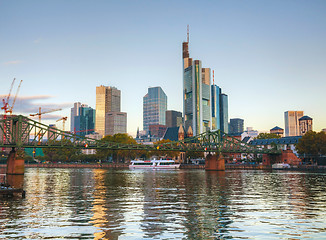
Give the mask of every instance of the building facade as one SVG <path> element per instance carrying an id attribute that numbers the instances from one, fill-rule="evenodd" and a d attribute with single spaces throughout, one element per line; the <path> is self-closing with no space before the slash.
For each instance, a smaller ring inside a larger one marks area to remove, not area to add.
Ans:
<path id="1" fill-rule="evenodd" d="M 106 120 L 105 135 L 110 135 L 112 136 L 119 133 L 127 133 L 127 113 L 123 112 L 108 112 L 106 115 Z"/>
<path id="2" fill-rule="evenodd" d="M 244 120 L 239 118 L 232 118 L 234 119 L 230 119 L 229 132 L 230 134 L 237 135 L 241 135 L 244 131 Z"/>
<path id="3" fill-rule="evenodd" d="M 183 107 L 184 125 L 186 130 L 191 127 L 194 135 L 198 135 L 211 129 L 212 124 L 211 119 L 211 104 L 210 81 L 210 68 L 203 68 L 200 60 L 193 60 L 189 56 L 189 41 L 183 43 Z"/>
<path id="4" fill-rule="evenodd" d="M 85 104 L 81 104 L 77 112 L 78 116 L 71 117 L 71 122 L 73 122 L 74 130 L 73 128 L 73 133 L 82 136 L 93 133 L 95 128 L 95 118 L 96 114 L 95 113 L 95 109 L 92 108 Z"/>
<path id="5" fill-rule="evenodd" d="M 143 98 L 143 128 L 147 133 L 149 130 L 149 125 L 165 125 L 166 123 L 165 116 L 167 108 L 167 97 L 161 87 L 150 87 L 152 88 L 148 88 L 148 92 Z"/>
<path id="6" fill-rule="evenodd" d="M 302 116 L 303 118 L 304 112 L 302 111 L 287 111 L 284 113 L 285 127 L 285 136 L 300 136 L 299 120 Z"/>
<path id="7" fill-rule="evenodd" d="M 312 124 L 313 119 L 308 116 L 304 116 L 300 118 L 299 121 L 300 136 L 302 136 L 309 131 L 313 131 Z"/>
<path id="8" fill-rule="evenodd" d="M 102 86 L 96 87 L 96 114 L 95 131 L 99 133 L 100 135 L 105 136 L 106 118 L 107 113 L 112 112 L 121 112 L 120 108 L 121 102 L 120 98 L 121 94 L 120 90 L 114 87 L 106 86 L 100 85 Z"/>
<path id="9" fill-rule="evenodd" d="M 167 110 L 166 113 L 166 127 L 176 127 L 180 126 L 183 122 L 182 115 L 182 113 L 177 111 L 171 110 Z"/>
<path id="10" fill-rule="evenodd" d="M 151 136 L 155 137 L 162 138 L 167 128 L 166 125 L 149 125 L 149 131 Z"/>
<path id="11" fill-rule="evenodd" d="M 75 127 L 74 123 L 75 125 L 74 118 L 75 116 L 79 116 L 79 109 L 81 105 L 81 103 L 80 102 L 76 102 L 75 104 L 74 102 L 74 106 L 75 107 L 71 108 L 71 123 L 70 130 L 71 132 L 75 132 Z"/>
<path id="12" fill-rule="evenodd" d="M 285 130 L 281 128 L 277 126 L 271 129 L 270 130 L 271 135 L 272 134 L 276 134 L 280 136 L 281 137 L 283 137 L 284 131 Z"/>

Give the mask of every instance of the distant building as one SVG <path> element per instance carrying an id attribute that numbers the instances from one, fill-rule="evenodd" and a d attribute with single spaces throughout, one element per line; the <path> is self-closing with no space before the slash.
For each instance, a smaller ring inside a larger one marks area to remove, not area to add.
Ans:
<path id="1" fill-rule="evenodd" d="M 101 85 L 101 86 L 96 87 L 96 114 L 95 131 L 99 133 L 99 134 L 103 136 L 105 135 L 105 131 L 106 123 L 105 121 L 107 116 L 107 113 L 112 112 L 120 112 L 120 106 L 121 102 L 120 98 L 121 94 L 120 90 L 114 87 L 106 86 Z"/>
<path id="2" fill-rule="evenodd" d="M 85 104 L 80 104 L 79 102 L 74 104 L 74 106 L 71 110 L 71 122 L 72 122 L 71 126 L 73 126 L 73 129 L 71 129 L 72 132 L 78 135 L 83 136 L 94 132 L 95 124 L 95 109 L 92 108 Z"/>
<path id="3" fill-rule="evenodd" d="M 154 125 L 149 125 L 149 131 L 151 135 L 151 136 L 155 137 L 162 138 L 167 128 L 165 125 L 161 125 L 158 124 Z"/>
<path id="4" fill-rule="evenodd" d="M 55 124 L 50 124 L 49 126 L 49 130 L 53 130 L 52 131 L 48 131 L 47 134 L 47 139 L 50 140 L 56 140 L 57 135 L 56 131 L 57 133 L 57 128 Z"/>
<path id="5" fill-rule="evenodd" d="M 230 119 L 229 132 L 229 134 L 234 135 L 241 135 L 244 131 L 244 120 L 239 118 L 232 118 L 234 119 Z"/>
<path id="6" fill-rule="evenodd" d="M 300 136 L 299 120 L 302 116 L 303 117 L 304 112 L 302 111 L 287 111 L 284 113 L 285 127 L 285 136 Z"/>
<path id="7" fill-rule="evenodd" d="M 222 93 L 221 88 L 214 84 L 211 87 L 212 111 L 211 109 L 212 117 L 212 130 L 217 130 L 219 129 L 224 132 L 227 133 L 229 132 L 228 121 L 228 97 L 227 95 Z"/>
<path id="8" fill-rule="evenodd" d="M 207 131 L 211 129 L 211 111 L 210 76 L 210 68 L 203 68 L 200 60 L 194 60 L 189 57 L 189 51 L 188 47 L 189 43 L 188 41 L 182 43 L 183 51 L 183 107 L 184 125 L 185 129 L 191 128 L 193 130 L 193 134 L 196 135 Z"/>
<path id="9" fill-rule="evenodd" d="M 326 133 L 326 128 L 325 128 L 323 129 L 321 130 Z"/>
<path id="10" fill-rule="evenodd" d="M 277 126 L 271 129 L 270 130 L 271 135 L 272 134 L 276 134 L 282 137 L 283 137 L 284 131 L 285 130 Z"/>
<path id="11" fill-rule="evenodd" d="M 260 133 L 256 130 L 252 130 L 254 129 L 251 127 L 247 127 L 247 131 L 246 129 L 241 135 L 241 140 L 242 140 L 247 137 L 248 137 L 252 140 L 258 136 L 259 134 Z"/>
<path id="12" fill-rule="evenodd" d="M 74 103 L 74 107 L 72 108 L 71 109 L 71 123 L 70 130 L 71 132 L 75 132 L 75 123 L 74 118 L 75 116 L 79 116 L 79 111 L 81 105 L 83 105 L 79 102 L 75 102 L 77 103 Z"/>
<path id="13" fill-rule="evenodd" d="M 309 131 L 313 131 L 312 124 L 313 119 L 308 116 L 304 116 L 299 119 L 300 136 L 302 136 Z"/>
<path id="14" fill-rule="evenodd" d="M 167 97 L 161 87 L 150 87 L 152 88 L 148 88 L 148 92 L 143 98 L 143 128 L 147 133 L 149 130 L 149 126 L 152 125 L 165 125 L 166 123 L 165 116 L 167 108 Z"/>
<path id="15" fill-rule="evenodd" d="M 105 124 L 106 122 L 105 129 L 105 136 L 110 135 L 112 136 L 119 133 L 127 133 L 127 113 L 123 112 L 108 112 L 106 115 Z"/>
<path id="16" fill-rule="evenodd" d="M 182 114 L 182 113 L 177 111 L 171 110 L 167 110 L 166 113 L 166 127 L 176 127 L 183 123 Z"/>
<path id="17" fill-rule="evenodd" d="M 85 137 L 97 140 L 99 140 L 103 137 L 101 135 L 95 132 L 90 134 L 85 135 Z M 90 149 L 86 148 L 81 150 L 82 153 L 87 155 L 92 154 L 96 154 L 96 149 Z"/>

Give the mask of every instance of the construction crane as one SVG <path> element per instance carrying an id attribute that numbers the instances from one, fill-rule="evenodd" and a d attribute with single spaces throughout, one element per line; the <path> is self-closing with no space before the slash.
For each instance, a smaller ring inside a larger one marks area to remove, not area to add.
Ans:
<path id="1" fill-rule="evenodd" d="M 8 104 L 9 108 L 7 111 L 10 113 L 11 116 L 13 109 L 13 108 L 15 104 L 17 97 L 18 93 L 20 89 L 21 84 L 23 80 L 21 80 L 18 87 L 13 101 L 11 106 L 11 108 Z"/>
<path id="2" fill-rule="evenodd" d="M 41 107 L 39 107 L 39 112 L 34 114 L 30 114 L 30 116 L 35 117 L 33 116 L 37 116 L 39 117 L 39 121 L 41 124 L 41 115 L 53 112 L 62 110 L 61 108 L 57 109 L 48 110 L 48 111 L 41 112 Z"/>
<path id="3" fill-rule="evenodd" d="M 11 93 L 14 83 L 16 79 L 17 78 L 14 78 L 11 84 L 11 85 L 8 96 L 7 95 L 6 99 L 2 99 L 3 103 L 3 107 L 0 108 L 3 109 L 5 113 L 4 112 L 4 116 L 5 116 L 8 110 L 9 106 L 9 101 Z"/>
<path id="4" fill-rule="evenodd" d="M 63 131 L 65 131 L 65 123 L 67 119 L 67 117 L 63 117 L 55 121 L 57 122 L 62 120 L 63 122 Z"/>

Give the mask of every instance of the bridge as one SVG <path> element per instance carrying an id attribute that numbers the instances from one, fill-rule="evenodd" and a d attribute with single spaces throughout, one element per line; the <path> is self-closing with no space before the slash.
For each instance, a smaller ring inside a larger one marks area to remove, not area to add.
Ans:
<path id="1" fill-rule="evenodd" d="M 80 136 L 69 132 L 60 130 L 46 125 L 29 118 L 22 115 L 13 115 L 1 120 L 0 121 L 0 148 L 12 148 L 7 161 L 7 173 L 17 174 L 25 170 L 18 170 L 23 163 L 18 163 L 20 159 L 16 159 L 16 149 L 33 148 L 68 148 L 91 149 L 126 150 L 165 151 L 170 151 L 187 152 L 191 151 L 208 153 L 206 159 L 206 170 L 225 170 L 224 159 L 220 156 L 224 153 L 246 153 L 276 155 L 282 154 L 280 150 L 274 149 L 258 148 L 254 146 L 244 143 L 237 139 L 226 134 L 219 130 L 215 131 L 209 131 L 193 137 L 187 138 L 181 141 L 174 141 L 162 144 L 147 145 L 137 144 L 122 144 L 114 142 L 108 142 Z"/>

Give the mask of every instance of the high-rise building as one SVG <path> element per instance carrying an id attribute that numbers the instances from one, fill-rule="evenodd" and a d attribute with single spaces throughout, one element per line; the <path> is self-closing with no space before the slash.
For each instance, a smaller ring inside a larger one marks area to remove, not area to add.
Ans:
<path id="1" fill-rule="evenodd" d="M 309 131 L 310 131 L 314 130 L 312 128 L 312 123 L 313 119 L 308 116 L 304 116 L 300 118 L 299 121 L 300 135 L 302 136 Z"/>
<path id="2" fill-rule="evenodd" d="M 229 132 L 230 134 L 234 134 L 241 135 L 243 133 L 244 129 L 244 120 L 239 118 L 232 118 L 234 119 L 230 119 Z"/>
<path id="3" fill-rule="evenodd" d="M 72 115 L 71 120 L 73 122 L 74 126 L 73 132 L 77 134 L 77 135 L 84 136 L 88 134 L 90 134 L 94 132 L 95 124 L 95 109 L 92 108 L 85 104 L 81 104 L 77 112 L 78 115 L 73 117 Z"/>
<path id="4" fill-rule="evenodd" d="M 104 136 L 105 132 L 106 122 L 105 123 L 107 113 L 112 112 L 120 112 L 120 97 L 121 93 L 118 89 L 114 87 L 106 86 L 100 85 L 102 86 L 96 87 L 96 116 L 95 131 L 99 133 L 100 135 Z"/>
<path id="5" fill-rule="evenodd" d="M 176 127 L 180 126 L 183 122 L 182 115 L 182 113 L 177 111 L 171 110 L 167 110 L 166 113 L 166 127 Z"/>
<path id="6" fill-rule="evenodd" d="M 221 88 L 214 84 L 211 87 L 212 110 L 212 130 L 217 130 L 219 129 L 226 133 L 230 132 L 229 131 L 228 126 L 228 97 L 226 94 L 222 93 Z"/>
<path id="7" fill-rule="evenodd" d="M 210 68 L 203 68 L 200 60 L 193 60 L 189 56 L 189 51 L 188 49 L 189 41 L 183 43 L 183 105 L 184 125 L 186 130 L 191 127 L 194 135 L 198 135 L 211 129 L 211 102 L 210 83 Z"/>
<path id="8" fill-rule="evenodd" d="M 143 98 L 143 128 L 147 133 L 149 130 L 149 125 L 165 125 L 166 123 L 165 117 L 165 113 L 167 109 L 167 97 L 161 87 L 150 87 L 152 88 L 148 88 L 148 92 Z"/>
<path id="9" fill-rule="evenodd" d="M 127 133 L 127 113 L 123 112 L 108 112 L 106 116 L 106 120 L 105 135 L 110 135 L 112 136 L 118 133 Z"/>
<path id="10" fill-rule="evenodd" d="M 75 127 L 74 123 L 75 125 L 74 118 L 75 116 L 79 116 L 79 109 L 81 105 L 81 103 L 80 102 L 76 102 L 75 104 L 74 102 L 74 106 L 75 107 L 71 108 L 71 125 L 70 130 L 71 132 L 75 132 Z"/>
<path id="11" fill-rule="evenodd" d="M 303 117 L 304 112 L 302 111 L 287 111 L 284 113 L 285 127 L 285 136 L 300 136 L 299 120 L 302 116 Z"/>

